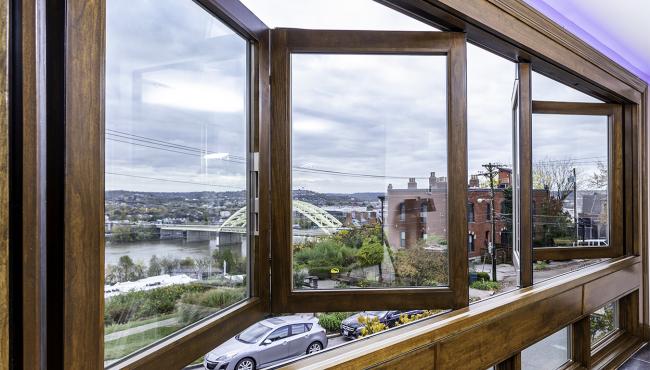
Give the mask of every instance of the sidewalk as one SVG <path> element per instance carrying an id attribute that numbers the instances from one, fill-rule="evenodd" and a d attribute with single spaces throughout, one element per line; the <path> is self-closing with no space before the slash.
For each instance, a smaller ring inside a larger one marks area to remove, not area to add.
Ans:
<path id="1" fill-rule="evenodd" d="M 178 323 L 178 318 L 171 318 L 169 319 L 163 320 L 139 326 L 127 329 L 109 334 L 105 335 L 104 341 L 106 342 L 118 339 L 159 327 L 163 327 L 170 326 L 174 325 Z"/>

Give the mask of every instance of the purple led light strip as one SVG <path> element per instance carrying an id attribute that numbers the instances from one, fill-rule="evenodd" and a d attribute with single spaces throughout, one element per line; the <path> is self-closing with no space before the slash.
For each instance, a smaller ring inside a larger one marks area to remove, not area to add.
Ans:
<path id="1" fill-rule="evenodd" d="M 557 11 L 543 0 L 524 0 L 530 5 L 573 34 L 589 44 L 596 49 L 617 63 L 646 81 L 650 84 L 650 66 L 647 72 L 640 69 L 626 60 L 626 59 L 594 37 L 572 21 L 564 14 Z"/>

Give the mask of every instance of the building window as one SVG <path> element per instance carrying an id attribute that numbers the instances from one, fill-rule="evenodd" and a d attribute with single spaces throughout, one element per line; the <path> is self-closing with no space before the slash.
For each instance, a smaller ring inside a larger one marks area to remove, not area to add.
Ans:
<path id="1" fill-rule="evenodd" d="M 427 224 L 428 206 L 426 202 L 424 203 L 422 203 L 420 207 L 420 222 L 424 224 Z"/>
<path id="2" fill-rule="evenodd" d="M 468 222 L 475 222 L 474 208 L 474 204 L 472 203 L 467 203 L 467 216 Z"/>
<path id="3" fill-rule="evenodd" d="M 406 248 L 406 233 L 405 231 L 401 231 L 400 234 L 400 247 L 404 248 L 405 246 Z"/>
<path id="4" fill-rule="evenodd" d="M 404 203 L 400 203 L 399 210 L 400 208 L 400 220 L 401 222 L 405 222 L 406 218 L 406 204 Z"/>
<path id="5" fill-rule="evenodd" d="M 475 239 L 474 235 L 470 234 L 468 236 L 468 252 L 474 252 L 475 250 Z"/>

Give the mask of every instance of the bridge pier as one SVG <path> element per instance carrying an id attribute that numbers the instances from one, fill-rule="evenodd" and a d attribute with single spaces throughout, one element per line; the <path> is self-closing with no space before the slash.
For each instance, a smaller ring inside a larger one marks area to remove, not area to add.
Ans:
<path id="1" fill-rule="evenodd" d="M 187 230 L 185 233 L 185 238 L 187 242 L 209 241 L 210 239 L 210 232 L 208 231 L 201 231 Z"/>

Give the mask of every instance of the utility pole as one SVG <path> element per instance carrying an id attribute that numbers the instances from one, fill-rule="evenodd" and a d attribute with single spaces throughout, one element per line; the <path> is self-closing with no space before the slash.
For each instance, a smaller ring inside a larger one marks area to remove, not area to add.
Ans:
<path id="1" fill-rule="evenodd" d="M 490 191 L 490 200 L 491 226 L 491 237 L 489 249 L 492 259 L 492 280 L 496 282 L 497 280 L 497 272 L 496 253 L 495 242 L 496 222 L 495 217 L 494 196 L 495 198 L 494 187 L 495 177 L 498 173 L 500 167 L 504 167 L 503 165 L 492 163 L 491 162 L 483 165 L 486 171 L 478 174 L 487 177 L 489 181 Z"/>

